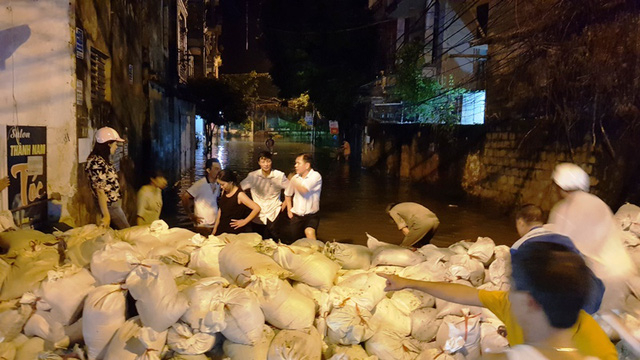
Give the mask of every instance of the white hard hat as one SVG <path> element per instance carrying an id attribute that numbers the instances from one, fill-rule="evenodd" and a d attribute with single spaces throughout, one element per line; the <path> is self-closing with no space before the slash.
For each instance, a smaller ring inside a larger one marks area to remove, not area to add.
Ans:
<path id="1" fill-rule="evenodd" d="M 554 182 L 562 189 L 566 191 L 581 190 L 587 192 L 589 191 L 590 183 L 589 175 L 580 167 L 578 165 L 571 163 L 561 163 L 556 166 L 552 176 Z"/>
<path id="2" fill-rule="evenodd" d="M 99 143 L 104 143 L 109 141 L 113 141 L 124 142 L 125 140 L 121 138 L 116 130 L 110 127 L 103 127 L 99 129 L 98 129 L 95 135 L 96 142 Z"/>

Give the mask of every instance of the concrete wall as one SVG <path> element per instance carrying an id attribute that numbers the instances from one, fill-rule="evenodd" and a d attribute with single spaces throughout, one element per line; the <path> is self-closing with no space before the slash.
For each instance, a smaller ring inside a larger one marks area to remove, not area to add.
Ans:
<path id="1" fill-rule="evenodd" d="M 47 126 L 47 189 L 50 194 L 56 192 L 61 194 L 65 205 L 77 190 L 77 147 L 75 105 L 75 59 L 73 51 L 73 31 L 70 26 L 70 6 L 68 0 L 52 0 L 35 2 L 28 0 L 2 1 L 0 8 L 0 124 L 6 125 Z M 2 171 L 6 171 L 6 157 L 2 156 Z M 67 213 L 66 205 L 63 209 L 63 216 Z"/>

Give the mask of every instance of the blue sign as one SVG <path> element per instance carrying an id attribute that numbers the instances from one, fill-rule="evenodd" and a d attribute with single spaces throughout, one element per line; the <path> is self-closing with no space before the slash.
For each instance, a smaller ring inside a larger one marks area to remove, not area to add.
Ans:
<path id="1" fill-rule="evenodd" d="M 82 29 L 78 28 L 76 28 L 75 37 L 76 42 L 75 46 L 76 56 L 79 59 L 84 59 L 84 33 Z"/>

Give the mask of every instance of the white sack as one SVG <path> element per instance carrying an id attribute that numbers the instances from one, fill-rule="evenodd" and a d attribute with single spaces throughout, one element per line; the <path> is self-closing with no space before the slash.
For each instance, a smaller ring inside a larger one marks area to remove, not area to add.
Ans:
<path id="1" fill-rule="evenodd" d="M 352 306 L 348 305 L 341 308 L 334 308 L 326 318 L 327 334 L 329 343 L 345 345 L 355 345 L 367 340 L 373 336 L 376 330 L 375 324 L 372 320 L 372 316 L 369 311 L 358 306 Z"/>
<path id="2" fill-rule="evenodd" d="M 304 247 L 312 250 L 318 252 L 323 252 L 324 246 L 325 246 L 324 242 L 321 241 L 316 239 L 305 238 L 301 238 L 292 243 L 291 245 L 295 247 Z"/>
<path id="3" fill-rule="evenodd" d="M 126 285 L 132 296 L 136 301 L 136 308 L 144 325 L 150 327 L 156 331 L 161 332 L 166 330 L 180 318 L 186 311 L 188 307 L 188 303 L 184 294 L 179 293 L 171 273 L 166 265 L 157 260 L 144 260 L 141 264 L 134 269 L 129 275 L 126 280 Z"/>
<path id="4" fill-rule="evenodd" d="M 480 315 L 472 315 L 470 316 L 446 316 L 438 331 L 436 338 L 436 344 L 446 352 L 450 354 L 458 352 L 470 359 L 476 359 L 480 358 L 480 348 L 481 330 Z"/>
<path id="5" fill-rule="evenodd" d="M 640 207 L 632 204 L 626 203 L 618 209 L 614 216 L 615 220 L 619 223 L 622 229 L 627 230 L 633 233 L 638 236 L 640 236 Z"/>
<path id="6" fill-rule="evenodd" d="M 16 346 L 11 342 L 0 342 L 0 359 L 7 360 L 14 360 L 17 352 Z"/>
<path id="7" fill-rule="evenodd" d="M 242 241 L 235 241 L 224 247 L 224 249 L 220 252 L 219 257 L 221 275 L 232 283 L 244 286 L 252 279 L 252 276 L 276 276 L 282 278 L 288 277 L 290 273 L 277 264 L 274 260 L 267 256 L 258 252 L 250 245 Z"/>
<path id="8" fill-rule="evenodd" d="M 0 343 L 4 341 L 13 341 L 21 332 L 25 324 L 32 312 L 31 308 L 28 306 L 19 306 L 17 300 L 13 300 L 8 302 L 3 303 L 3 305 L 7 305 L 9 308 L 0 311 Z"/>
<path id="9" fill-rule="evenodd" d="M 167 344 L 170 349 L 180 354 L 189 355 L 196 355 L 203 354 L 213 348 L 216 339 L 215 335 L 199 332 L 194 332 L 188 325 L 181 323 L 176 323 L 169 328 L 167 338 Z"/>
<path id="10" fill-rule="evenodd" d="M 420 302 L 420 306 L 419 304 L 418 309 L 423 308 L 433 308 L 435 305 L 435 297 L 434 297 L 430 295 L 425 292 L 413 289 L 404 289 L 403 291 L 409 292 L 413 294 Z"/>
<path id="11" fill-rule="evenodd" d="M 59 262 L 59 255 L 56 247 L 50 247 L 42 245 L 37 245 L 34 251 L 26 251 L 20 254 L 12 264 L 11 269 L 4 282 L 0 296 L 0 301 L 20 298 L 25 292 L 37 292 L 41 281 L 47 277 L 47 273 L 55 268 Z"/>
<path id="12" fill-rule="evenodd" d="M 66 336 L 64 328 L 62 324 L 54 320 L 50 312 L 42 311 L 36 311 L 25 324 L 23 331 L 26 336 L 31 337 L 36 336 L 55 344 L 56 347 L 61 348 L 66 348 L 69 344 L 69 340 Z"/>
<path id="13" fill-rule="evenodd" d="M 509 348 L 509 343 L 507 339 L 503 336 L 498 333 L 498 329 L 505 326 L 500 321 L 492 320 L 481 323 L 481 341 L 480 341 L 482 353 L 499 353 L 504 351 Z"/>
<path id="14" fill-rule="evenodd" d="M 315 304 L 313 300 L 296 291 L 288 282 L 276 277 L 258 277 L 246 287 L 256 294 L 264 314 L 267 322 L 281 329 L 297 330 L 307 328 L 312 326 L 315 318 Z"/>
<path id="15" fill-rule="evenodd" d="M 336 306 L 343 306 L 350 303 L 355 304 L 372 312 L 375 307 L 386 295 L 384 289 L 386 286 L 386 279 L 373 272 L 365 272 L 363 273 L 356 273 L 353 275 L 343 277 L 330 291 L 331 302 Z"/>
<path id="16" fill-rule="evenodd" d="M 69 230 L 61 235 L 66 242 L 66 256 L 70 259 L 72 263 L 80 267 L 86 267 L 91 261 L 93 254 L 97 251 L 104 249 L 106 245 L 115 242 L 115 232 L 111 229 L 100 227 L 94 224 L 90 224 L 82 227 Z"/>
<path id="17" fill-rule="evenodd" d="M 124 281 L 128 275 L 144 257 L 134 249 L 129 243 L 123 242 L 114 243 L 106 245 L 104 249 L 94 253 L 91 259 L 91 272 L 97 281 L 97 285 L 102 285 L 119 283 Z"/>
<path id="18" fill-rule="evenodd" d="M 186 312 L 182 315 L 181 319 L 195 329 L 201 332 L 210 333 L 220 332 L 226 327 L 224 307 L 224 295 L 225 289 L 229 284 L 226 279 L 219 277 L 212 277 L 200 280 L 183 291 L 183 293 L 187 298 L 189 306 Z"/>
<path id="19" fill-rule="evenodd" d="M 431 341 L 435 339 L 438 330 L 442 322 L 442 319 L 437 319 L 436 316 L 438 311 L 433 308 L 421 308 L 411 313 L 411 336 L 420 341 Z"/>
<path id="20" fill-rule="evenodd" d="M 321 253 L 309 248 L 282 245 L 275 250 L 272 257 L 282 268 L 293 273 L 290 277 L 293 280 L 302 282 L 321 289 L 328 290 L 333 286 L 337 273 L 341 266 Z"/>
<path id="21" fill-rule="evenodd" d="M 386 298 L 377 303 L 372 321 L 378 329 L 385 329 L 385 331 L 392 332 L 402 337 L 410 336 L 411 330 L 411 319 L 409 314 L 400 309 L 396 303 L 390 299 Z"/>
<path id="22" fill-rule="evenodd" d="M 223 345 L 224 354 L 232 360 L 266 360 L 268 355 L 269 348 L 272 341 L 275 336 L 274 330 L 269 326 L 265 324 L 263 327 L 261 338 L 253 345 L 238 344 L 226 339 Z"/>
<path id="23" fill-rule="evenodd" d="M 484 283 L 485 270 L 484 265 L 479 261 L 471 258 L 469 255 L 464 254 L 462 255 L 458 255 L 452 256 L 446 274 L 446 279 L 453 281 L 458 279 L 469 280 L 474 286 L 478 286 Z"/>
<path id="24" fill-rule="evenodd" d="M 365 350 L 361 345 L 353 345 L 349 346 L 337 345 L 332 344 L 324 351 L 324 355 L 325 359 L 330 360 L 378 360 L 377 356 L 369 356 Z"/>
<path id="25" fill-rule="evenodd" d="M 42 352 L 44 352 L 46 344 L 45 340 L 38 337 L 32 337 L 34 338 L 27 339 L 24 343 L 17 347 L 16 355 L 15 356 L 15 360 L 31 360 L 38 359 L 38 355 Z"/>
<path id="26" fill-rule="evenodd" d="M 40 295 L 51 307 L 51 314 L 53 320 L 67 326 L 73 319 L 74 321 L 81 310 L 85 297 L 94 287 L 95 280 L 89 271 L 83 268 L 79 268 L 72 264 L 70 264 L 49 272 L 46 280 L 42 282 L 41 287 Z"/>
<path id="27" fill-rule="evenodd" d="M 188 267 L 196 271 L 200 276 L 207 277 L 216 277 L 221 276 L 219 261 L 219 255 L 226 244 L 221 241 L 210 240 L 200 247 L 196 248 L 191 254 Z"/>
<path id="28" fill-rule="evenodd" d="M 368 239 L 367 242 L 367 247 L 372 251 L 371 266 L 383 265 L 406 266 L 415 265 L 424 261 L 424 259 L 420 253 L 404 247 L 382 242 L 367 234 Z"/>
<path id="29" fill-rule="evenodd" d="M 446 301 L 436 297 L 435 302 L 436 308 L 438 311 L 437 318 L 443 318 L 448 315 L 461 316 L 468 312 L 473 315 L 481 314 L 484 308 L 480 307 L 475 307 Z"/>
<path id="30" fill-rule="evenodd" d="M 414 360 L 466 360 L 465 356 L 460 353 L 450 354 L 438 348 L 434 348 L 426 350 L 419 354 L 419 356 Z M 474 360 L 470 358 L 469 360 Z"/>
<path id="31" fill-rule="evenodd" d="M 224 310 L 225 319 L 224 320 L 226 325 L 222 331 L 223 335 L 232 342 L 247 345 L 253 345 L 258 343 L 262 338 L 265 321 L 265 317 L 260 307 L 259 301 L 251 291 L 240 288 L 229 288 L 224 293 L 224 300 L 225 305 Z"/>
<path id="32" fill-rule="evenodd" d="M 103 285 L 92 290 L 87 296 L 83 310 L 83 328 L 82 330 L 85 343 L 88 348 L 88 357 L 90 360 L 103 358 L 105 354 L 105 350 L 111 338 L 116 332 L 125 322 L 125 318 L 126 300 L 124 290 L 118 285 Z"/>
<path id="33" fill-rule="evenodd" d="M 228 244 L 233 243 L 239 242 L 252 247 L 256 247 L 263 241 L 261 235 L 254 233 L 250 233 L 232 234 L 224 233 L 217 236 L 219 240 L 224 242 Z"/>
<path id="34" fill-rule="evenodd" d="M 345 269 L 362 269 L 366 270 L 370 268 L 371 264 L 371 260 L 372 252 L 366 247 L 361 245 L 349 244 L 334 242 L 327 242 L 324 247 L 324 254 L 330 259 L 335 261 Z"/>
<path id="35" fill-rule="evenodd" d="M 309 328 L 300 330 L 282 330 L 275 336 L 270 345 L 267 360 L 320 360 L 322 355 L 322 342 L 320 336 L 314 326 Z"/>
<path id="36" fill-rule="evenodd" d="M 409 338 L 399 335 L 393 331 L 381 330 L 365 343 L 365 348 L 368 354 L 376 356 L 382 360 L 414 360 L 420 351 L 421 350 L 412 344 Z"/>
<path id="37" fill-rule="evenodd" d="M 483 263 L 485 266 L 489 264 L 494 254 L 495 244 L 493 240 L 487 237 L 478 237 L 475 243 L 471 245 L 468 251 L 468 255 L 475 259 L 476 259 Z"/>
<path id="38" fill-rule="evenodd" d="M 110 342 L 104 357 L 105 360 L 137 360 L 143 358 L 150 359 L 160 359 L 162 351 L 165 345 L 167 338 L 167 330 L 159 333 L 149 328 L 143 326 L 138 316 L 136 316 L 126 321 L 118 330 Z"/>
<path id="39" fill-rule="evenodd" d="M 425 261 L 415 265 L 409 266 L 401 270 L 398 275 L 405 278 L 424 281 L 433 281 L 438 282 L 445 281 L 446 273 L 448 268 L 440 257 L 431 257 Z"/>

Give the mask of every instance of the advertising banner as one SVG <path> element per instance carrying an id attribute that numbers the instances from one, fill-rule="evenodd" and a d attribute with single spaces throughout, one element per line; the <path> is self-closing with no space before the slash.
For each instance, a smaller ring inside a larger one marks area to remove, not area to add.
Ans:
<path id="1" fill-rule="evenodd" d="M 329 121 L 330 133 L 330 134 L 335 135 L 339 134 L 339 125 L 338 121 Z"/>
<path id="2" fill-rule="evenodd" d="M 17 226 L 38 224 L 45 221 L 47 212 L 46 135 L 46 127 L 34 126 L 7 126 L 7 170 L 10 181 L 8 192 L 8 202 L 9 208 L 14 214 L 14 219 Z"/>

